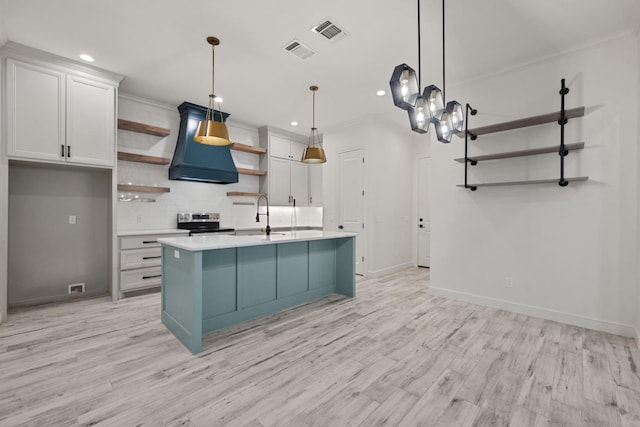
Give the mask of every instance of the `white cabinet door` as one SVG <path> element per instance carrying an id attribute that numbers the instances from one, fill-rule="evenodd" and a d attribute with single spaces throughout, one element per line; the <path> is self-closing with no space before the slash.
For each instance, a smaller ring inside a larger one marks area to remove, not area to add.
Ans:
<path id="1" fill-rule="evenodd" d="M 271 157 L 269 163 L 269 193 L 268 195 L 270 204 L 276 206 L 285 206 L 289 205 L 290 187 L 290 166 L 291 162 L 288 160 Z"/>
<path id="2" fill-rule="evenodd" d="M 67 162 L 71 163 L 110 166 L 114 164 L 115 138 L 115 88 L 109 85 L 74 76 L 67 76 Z"/>
<path id="3" fill-rule="evenodd" d="M 309 188 L 309 201 L 310 205 L 317 206 L 321 206 L 323 202 L 322 197 L 322 188 L 323 168 L 322 164 L 308 164 Z"/>
<path id="4" fill-rule="evenodd" d="M 307 164 L 299 162 L 291 161 L 290 164 L 290 177 L 291 195 L 296 201 L 296 206 L 308 206 L 309 202 L 308 197 L 308 168 Z"/>
<path id="5" fill-rule="evenodd" d="M 269 136 L 269 155 L 272 157 L 276 157 L 286 159 L 290 159 L 290 141 L 286 139 L 274 136 Z"/>
<path id="6" fill-rule="evenodd" d="M 59 72 L 7 58 L 7 101 L 6 108 L 8 120 L 7 126 L 8 136 L 7 153 L 9 157 L 15 157 L 44 160 L 52 162 L 64 162 L 63 151 L 65 143 L 65 75 Z"/>
<path id="7" fill-rule="evenodd" d="M 291 144 L 290 148 L 290 152 L 291 160 L 299 162 L 301 162 L 304 151 L 304 149 L 308 146 L 305 144 L 298 143 L 292 141 Z"/>

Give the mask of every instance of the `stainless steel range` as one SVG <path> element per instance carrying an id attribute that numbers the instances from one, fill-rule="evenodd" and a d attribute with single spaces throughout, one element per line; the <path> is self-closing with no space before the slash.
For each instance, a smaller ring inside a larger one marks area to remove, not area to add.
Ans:
<path id="1" fill-rule="evenodd" d="M 195 234 L 203 235 L 235 234 L 235 229 L 231 228 L 220 228 L 220 213 L 177 213 L 177 229 L 183 229 L 190 230 L 189 235 L 191 236 Z"/>

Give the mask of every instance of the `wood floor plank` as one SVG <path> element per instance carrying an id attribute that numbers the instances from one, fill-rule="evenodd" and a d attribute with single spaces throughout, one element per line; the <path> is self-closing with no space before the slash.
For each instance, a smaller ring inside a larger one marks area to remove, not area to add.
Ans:
<path id="1" fill-rule="evenodd" d="M 367 417 L 359 426 L 364 427 L 396 426 L 403 417 L 404 418 L 409 411 L 415 404 L 419 400 L 416 396 L 409 393 L 400 388 L 398 388 Z"/>
<path id="2" fill-rule="evenodd" d="M 548 415 L 550 409 L 551 397 L 553 386 L 555 366 L 555 358 L 542 354 L 538 354 L 527 371 L 525 379 L 517 400 L 518 405 L 544 416 Z"/>
<path id="3" fill-rule="evenodd" d="M 423 426 L 434 425 L 439 418 L 451 404 L 457 391 L 462 385 L 464 379 L 463 375 L 447 368 L 426 392 L 425 392 L 414 406 L 400 422 L 398 426 L 402 427 L 413 426 Z"/>
<path id="4" fill-rule="evenodd" d="M 544 426 L 617 425 L 628 427 L 640 425 L 640 395 L 636 371 L 640 353 L 631 339 L 430 295 L 428 291 L 429 269 L 411 268 L 383 277 L 357 279 L 357 299 L 333 295 L 317 301 L 217 331 L 204 337 L 204 351 L 194 357 L 160 322 L 160 294 L 154 293 L 112 302 L 108 297 L 11 310 L 8 320 L 0 326 L 0 426 L 87 425 L 134 426 L 329 426 L 358 425 L 362 427 L 407 425 Z"/>
<path id="5" fill-rule="evenodd" d="M 559 402 L 579 409 L 583 409 L 583 396 L 582 392 L 583 388 L 582 359 L 581 355 L 567 351 L 561 350 L 556 360 L 556 364 L 554 378 L 552 394 L 552 398 Z"/>
<path id="6" fill-rule="evenodd" d="M 620 415 L 617 410 L 617 407 L 600 405 L 600 404 L 591 403 L 591 404 L 585 406 L 582 411 L 582 427 L 621 427 L 621 422 Z"/>
<path id="7" fill-rule="evenodd" d="M 617 387 L 616 394 L 618 405 L 618 409 L 620 416 L 622 426 L 625 427 L 640 426 L 640 393 L 628 389 L 623 387 Z"/>
<path id="8" fill-rule="evenodd" d="M 608 360 L 606 354 L 583 349 L 583 377 L 584 397 L 594 402 L 607 406 L 617 406 L 616 391 L 616 386 L 611 373 Z"/>

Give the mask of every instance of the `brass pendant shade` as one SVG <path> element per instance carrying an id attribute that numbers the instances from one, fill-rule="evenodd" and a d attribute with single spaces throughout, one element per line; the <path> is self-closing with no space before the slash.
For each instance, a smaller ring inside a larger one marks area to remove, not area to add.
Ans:
<path id="1" fill-rule="evenodd" d="M 224 119 L 221 116 L 221 121 L 216 121 L 215 116 L 214 105 L 216 96 L 214 91 L 215 71 L 215 47 L 221 43 L 218 38 L 210 36 L 206 40 L 212 47 L 212 87 L 205 119 L 199 122 L 194 138 L 196 142 L 207 145 L 223 146 L 232 144 L 229 139 L 228 132 Z"/>
<path id="2" fill-rule="evenodd" d="M 324 151 L 321 147 L 317 147 L 309 147 L 305 148 L 302 159 L 302 162 L 312 164 L 318 164 L 326 162 L 326 157 Z"/>
<path id="3" fill-rule="evenodd" d="M 309 87 L 313 94 L 313 122 L 309 139 L 309 144 L 305 149 L 301 160 L 303 163 L 312 164 L 320 164 L 326 162 L 326 157 L 323 148 L 315 145 L 318 140 L 319 143 L 319 135 L 316 127 L 315 126 L 315 93 L 318 89 L 318 86 L 313 86 Z"/>
<path id="4" fill-rule="evenodd" d="M 225 123 L 212 120 L 204 120 L 199 122 L 194 138 L 195 141 L 202 144 L 209 145 L 223 146 L 231 143 L 229 139 L 227 127 Z"/>

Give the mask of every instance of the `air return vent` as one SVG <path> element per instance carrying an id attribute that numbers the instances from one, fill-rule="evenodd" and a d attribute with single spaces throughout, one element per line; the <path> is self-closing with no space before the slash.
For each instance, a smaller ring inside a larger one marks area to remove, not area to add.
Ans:
<path id="1" fill-rule="evenodd" d="M 316 52 L 304 45 L 299 41 L 294 39 L 294 40 L 288 43 L 284 46 L 284 50 L 289 52 L 300 59 L 305 60 L 316 54 Z"/>
<path id="2" fill-rule="evenodd" d="M 322 36 L 331 42 L 335 42 L 344 38 L 347 34 L 343 27 L 338 24 L 332 18 L 328 17 L 319 24 L 310 30 Z"/>

